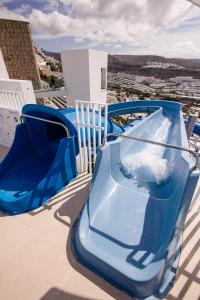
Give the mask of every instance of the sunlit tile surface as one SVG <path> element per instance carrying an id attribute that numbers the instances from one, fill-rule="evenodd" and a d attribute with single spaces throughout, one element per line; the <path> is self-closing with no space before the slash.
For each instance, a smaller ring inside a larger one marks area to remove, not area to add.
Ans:
<path id="1" fill-rule="evenodd" d="M 52 201 L 36 210 L 29 213 L 16 216 L 6 216 L 0 213 L 0 298 L 4 300 L 56 300 L 93 300 L 103 300 L 116 299 L 130 300 L 131 298 L 119 290 L 115 288 L 84 267 L 77 263 L 71 252 L 70 243 L 70 235 L 71 227 L 87 198 L 90 179 L 90 175 L 84 174 L 79 177 L 64 190 L 54 197 Z M 200 242 L 198 230 L 200 226 L 199 206 L 200 198 L 189 213 L 186 222 L 183 243 L 183 250 L 180 262 L 180 267 L 175 284 L 166 299 L 176 299 L 195 300 L 200 297 L 200 266 L 199 259 L 200 255 L 199 250 Z M 7 150 L 0 147 L 0 155 L 4 155 Z"/>

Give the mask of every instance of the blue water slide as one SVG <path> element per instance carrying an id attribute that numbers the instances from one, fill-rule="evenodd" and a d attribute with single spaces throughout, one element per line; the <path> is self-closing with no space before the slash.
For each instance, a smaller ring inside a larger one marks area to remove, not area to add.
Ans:
<path id="1" fill-rule="evenodd" d="M 77 151 L 79 151 L 78 148 L 78 135 L 76 121 L 76 113 L 75 108 L 66 108 L 68 109 L 64 109 L 60 110 L 60 111 L 66 119 L 70 122 L 71 126 L 72 129 L 73 127 L 73 131 L 75 139 L 75 143 Z M 122 133 L 126 130 L 122 126 L 113 122 L 109 116 L 107 123 L 107 132 L 110 133 Z M 96 126 L 97 124 L 98 126 L 98 111 L 95 111 L 95 119 L 93 122 L 92 110 L 90 110 L 89 113 L 89 121 L 91 125 L 94 121 Z M 104 127 L 105 123 L 104 115 L 104 111 L 102 111 L 101 120 L 101 124 L 102 128 Z M 84 122 L 87 122 L 87 117 L 88 117 L 86 108 L 85 110 L 84 108 L 84 112 L 83 114 L 84 118 Z M 93 128 L 90 128 L 90 134 L 92 138 L 93 136 Z M 87 143 L 88 132 L 89 131 L 85 130 L 86 141 Z M 98 131 L 96 131 L 96 141 L 98 144 Z M 104 136 L 104 131 L 102 130 L 101 134 L 102 136 L 102 141 Z M 80 132 L 81 136 L 82 137 L 82 129 Z M 80 122 L 82 122 L 82 115 L 81 118 Z M 83 140 L 82 138 L 80 139 Z M 93 138 L 92 141 L 93 143 Z"/>
<path id="2" fill-rule="evenodd" d="M 23 123 L 17 126 L 14 141 L 10 150 L 6 157 L 0 165 L 0 210 L 12 214 L 17 214 L 32 210 L 40 206 L 47 201 L 72 180 L 77 175 L 76 162 L 76 149 L 74 139 L 74 129 L 71 123 L 58 110 L 38 105 L 27 105 L 23 107 L 22 114 L 29 115 L 34 117 L 46 119 L 56 123 L 52 123 L 26 117 L 23 118 Z M 63 124 L 62 126 L 57 123 Z"/>
<path id="3" fill-rule="evenodd" d="M 17 126 L 14 142 L 7 156 L 0 165 L 0 209 L 6 213 L 17 214 L 32 210 L 40 206 L 47 201 L 61 189 L 69 183 L 77 175 L 76 162 L 76 156 L 79 152 L 78 143 L 78 137 L 76 121 L 76 113 L 74 108 L 70 108 L 62 110 L 57 110 L 43 106 L 30 104 L 23 107 L 22 114 L 31 116 L 37 119 L 23 116 L 23 124 Z M 123 127 L 117 124 L 113 124 L 111 120 L 108 120 L 107 128 L 108 132 L 123 133 L 124 131 Z M 98 111 L 95 114 L 95 124 L 98 125 Z M 104 116 L 102 112 L 101 124 L 104 128 Z M 86 109 L 83 114 L 86 121 L 87 119 L 87 112 Z M 92 122 L 92 111 L 90 111 L 90 119 Z M 93 129 L 91 128 L 91 136 L 93 136 Z M 102 139 L 105 134 L 102 130 Z M 86 132 L 86 143 L 87 141 L 87 129 Z M 44 121 L 49 120 L 51 123 Z M 96 135 L 96 142 L 98 140 Z"/>
<path id="4" fill-rule="evenodd" d="M 84 207 L 74 226 L 72 237 L 72 242 L 74 253 L 78 260 L 105 279 L 133 296 L 141 298 L 152 297 L 162 298 L 167 294 L 174 280 L 180 254 L 182 233 L 186 216 L 199 176 L 199 171 L 193 169 L 194 161 L 188 152 L 153 145 L 123 138 L 118 139 L 103 146 L 98 153 L 93 178 L 91 191 Z M 149 106 L 151 111 L 150 115 L 124 133 L 127 136 L 167 143 L 187 148 L 188 144 L 181 110 L 182 104 L 164 101 L 135 101 L 134 103 L 116 104 L 110 107 L 110 114 L 121 114 L 137 106 Z"/>
<path id="5" fill-rule="evenodd" d="M 163 106 L 167 102 L 163 101 L 158 101 L 140 100 L 136 100 L 134 101 L 127 102 L 123 102 L 112 104 L 111 103 L 108 107 L 108 116 L 109 118 L 121 115 L 123 115 L 135 113 L 146 113 L 150 114 L 154 112 L 159 108 L 158 106 L 158 102 L 162 104 Z"/>
<path id="6" fill-rule="evenodd" d="M 200 136 L 200 123 L 196 123 L 193 130 L 193 133 L 199 136 Z"/>

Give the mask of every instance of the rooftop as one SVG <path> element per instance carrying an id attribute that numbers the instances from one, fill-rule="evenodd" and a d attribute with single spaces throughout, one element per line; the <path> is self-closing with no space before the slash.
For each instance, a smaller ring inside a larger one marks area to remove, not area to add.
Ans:
<path id="1" fill-rule="evenodd" d="M 83 174 L 78 177 L 62 191 L 58 194 L 47 204 L 34 211 L 24 214 L 13 216 L 7 216 L 0 213 L 0 234 L 1 238 L 0 249 L 0 287 L 2 299 L 9 300 L 34 300 L 38 299 L 45 300 L 79 300 L 107 300 L 111 299 L 124 300 L 130 300 L 132 298 L 115 288 L 98 276 L 78 263 L 75 259 L 71 251 L 70 241 L 71 231 L 74 222 L 84 204 L 87 199 L 91 177 L 87 174 Z M 187 216 L 183 240 L 183 249 L 180 261 L 178 274 L 175 284 L 166 299 L 171 300 L 179 299 L 186 300 L 197 300 L 200 296 L 200 272 L 199 251 L 200 243 L 198 230 L 200 226 L 200 184 L 199 184 L 194 205 Z M 7 149 L 0 146 L 0 160 L 5 154 Z"/>

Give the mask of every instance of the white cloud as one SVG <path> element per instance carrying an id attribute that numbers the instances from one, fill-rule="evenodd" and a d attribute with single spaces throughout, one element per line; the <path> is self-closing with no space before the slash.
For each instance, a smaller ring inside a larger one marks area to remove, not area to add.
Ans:
<path id="1" fill-rule="evenodd" d="M 59 0 L 61 4 L 62 2 L 63 5 L 67 5 L 67 6 L 71 4 L 72 4 L 72 0 Z"/>
<path id="2" fill-rule="evenodd" d="M 26 19 L 24 17 L 17 13 L 13 11 L 8 10 L 6 7 L 0 7 L 0 18 L 6 19 L 21 20 L 25 21 Z"/>
<path id="3" fill-rule="evenodd" d="M 32 7 L 28 4 L 24 4 L 19 7 L 20 8 L 15 9 L 15 11 L 14 12 L 20 15 L 23 15 L 31 11 L 32 11 Z"/>
<path id="4" fill-rule="evenodd" d="M 75 38 L 75 42 L 77 43 L 81 43 L 85 41 L 84 40 L 83 38 Z"/>
<path id="5" fill-rule="evenodd" d="M 182 0 L 139 0 L 123 0 L 125 1 L 117 0 L 102 1 L 100 0 L 58 0 L 65 6 L 71 5 L 71 11 L 70 15 L 65 15 L 55 10 L 49 13 L 45 13 L 35 9 L 30 16 L 30 21 L 37 38 L 47 37 L 51 38 L 59 36 L 74 36 L 75 38 L 88 39 L 93 43 L 130 43 L 136 40 L 139 40 L 150 34 L 154 34 L 161 30 L 169 28 L 176 25 L 185 20 L 187 14 L 191 7 L 189 2 Z M 50 5 L 53 0 L 48 0 Z"/>
<path id="6" fill-rule="evenodd" d="M 198 7 L 185 0 L 86 0 L 44 0 L 41 4 L 41 9 L 32 9 L 31 13 L 30 7 L 25 6 L 11 12 L 7 8 L 3 7 L 4 15 L 8 16 L 10 13 L 10 18 L 19 17 L 19 14 L 29 10 L 29 15 L 28 19 L 31 24 L 33 35 L 35 39 L 49 39 L 61 37 L 73 37 L 76 43 L 86 42 L 90 46 L 104 45 L 105 47 L 114 49 L 119 52 L 123 50 L 147 52 L 148 50 L 158 54 L 160 50 L 169 55 L 175 54 L 177 47 L 182 45 L 180 50 L 185 49 L 186 56 L 193 49 L 194 53 L 199 46 L 197 36 L 199 35 L 192 29 L 199 27 L 200 20 Z M 187 27 L 191 27 L 190 33 L 186 34 L 187 39 L 181 34 Z M 1 0 L 5 2 L 9 0 Z M 2 12 L 1 8 L 0 17 Z"/>
<path id="7" fill-rule="evenodd" d="M 116 48 L 122 48 L 122 45 L 118 44 L 115 44 L 117 45 L 114 45 L 114 48 L 118 49 Z"/>
<path id="8" fill-rule="evenodd" d="M 29 18 L 29 20 L 32 26 L 36 33 L 45 37 L 54 37 L 64 34 L 68 35 L 67 29 L 70 23 L 70 19 L 68 16 L 61 14 L 57 11 L 56 10 L 48 14 L 46 14 L 43 12 L 39 10 L 33 9 L 33 10 Z"/>
<path id="9" fill-rule="evenodd" d="M 170 47 L 167 45 L 167 41 L 164 45 L 159 45 L 151 44 L 145 47 L 140 48 L 139 51 L 129 50 L 129 54 L 133 54 L 150 55 L 161 55 L 167 57 L 171 57 L 175 58 L 179 57 L 192 58 L 199 58 L 199 47 L 193 42 L 189 41 L 187 42 L 177 42 L 173 43 Z"/>
<path id="10" fill-rule="evenodd" d="M 162 55 L 168 57 L 176 57 L 195 58 L 199 58 L 200 54 L 199 50 L 200 48 L 200 39 L 198 39 L 199 31 L 198 25 L 196 28 L 191 27 L 185 28 L 182 30 L 177 29 L 169 32 L 161 32 L 158 37 L 157 35 L 147 38 L 140 43 L 137 44 L 137 47 L 130 47 L 127 52 L 130 54 L 143 54 Z"/>

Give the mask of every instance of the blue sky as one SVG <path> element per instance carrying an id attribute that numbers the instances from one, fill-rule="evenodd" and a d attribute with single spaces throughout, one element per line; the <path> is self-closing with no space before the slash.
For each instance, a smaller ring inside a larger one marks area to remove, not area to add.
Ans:
<path id="1" fill-rule="evenodd" d="M 200 58 L 200 8 L 186 0 L 26 0 L 0 0 L 0 17 L 14 19 L 19 19 L 26 20 L 30 22 L 34 42 L 39 46 L 47 50 L 55 51 L 59 51 L 70 48 L 94 48 L 108 51 L 109 53 L 126 54 L 147 54 L 162 55 L 168 57 Z M 200 0 L 192 0 L 197 2 Z"/>

